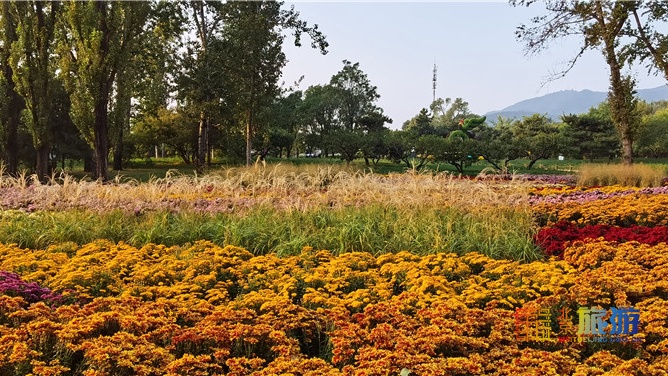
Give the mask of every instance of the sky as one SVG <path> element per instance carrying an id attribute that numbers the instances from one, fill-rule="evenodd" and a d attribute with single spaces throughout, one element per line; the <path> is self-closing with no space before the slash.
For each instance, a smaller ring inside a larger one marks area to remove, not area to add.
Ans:
<path id="1" fill-rule="evenodd" d="M 391 128 L 397 129 L 424 108 L 428 108 L 432 100 L 432 80 L 434 63 L 437 67 L 436 98 L 464 98 L 473 113 L 482 114 L 509 106 L 522 100 L 563 90 L 582 90 L 607 91 L 609 84 L 607 66 L 599 50 L 588 51 L 565 77 L 555 80 L 547 80 L 553 73 L 563 70 L 570 59 L 576 54 L 581 40 L 576 37 L 554 42 L 548 50 L 536 55 L 527 56 L 521 43 L 515 39 L 515 29 L 522 23 L 528 24 L 531 17 L 541 14 L 540 2 L 530 7 L 511 7 L 507 2 L 479 1 L 458 2 L 448 1 L 417 2 L 401 1 L 303 1 L 286 1 L 285 6 L 294 5 L 301 18 L 310 24 L 317 24 L 326 37 L 330 46 L 326 55 L 310 47 L 310 39 L 306 38 L 299 49 L 287 40 L 284 50 L 289 61 L 284 69 L 282 79 L 288 87 L 304 75 L 298 89 L 304 90 L 313 85 L 328 83 L 331 77 L 343 68 L 343 60 L 357 62 L 381 96 L 377 103 L 393 121 Z M 645 67 L 639 66 L 627 71 L 635 77 L 641 90 L 667 84 L 662 76 L 649 75 Z"/>

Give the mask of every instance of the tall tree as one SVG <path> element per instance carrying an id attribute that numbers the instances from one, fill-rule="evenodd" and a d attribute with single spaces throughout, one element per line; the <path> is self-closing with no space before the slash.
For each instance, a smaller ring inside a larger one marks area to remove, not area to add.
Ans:
<path id="1" fill-rule="evenodd" d="M 286 62 L 282 49 L 285 30 L 290 30 L 295 38 L 295 45 L 301 45 L 301 36 L 305 33 L 312 37 L 311 45 L 326 53 L 327 43 L 315 24 L 311 27 L 301 20 L 294 8 L 282 9 L 283 2 L 270 1 L 242 2 L 192 1 L 191 5 L 198 38 L 191 46 L 188 55 L 197 54 L 197 59 L 190 66 L 194 67 L 184 81 L 191 94 L 187 96 L 193 105 L 201 105 L 199 138 L 200 150 L 205 147 L 209 113 L 218 112 L 213 108 L 223 106 L 229 109 L 230 115 L 243 130 L 246 142 L 246 163 L 250 165 L 253 139 L 262 124 L 260 113 L 267 110 L 279 93 L 278 84 L 282 69 Z M 184 61 L 193 61 L 189 56 L 184 56 Z M 225 130 L 227 134 L 235 133 Z"/>
<path id="2" fill-rule="evenodd" d="M 251 165 L 252 139 L 258 127 L 258 113 L 260 109 L 269 107 L 279 92 L 278 83 L 282 67 L 286 64 L 286 59 L 282 49 L 283 35 L 281 34 L 280 3 L 276 2 L 255 1 L 253 2 L 234 2 L 228 3 L 224 19 L 223 34 L 226 57 L 226 72 L 228 76 L 227 94 L 235 98 L 232 102 L 236 104 L 234 112 L 239 123 L 244 124 L 246 143 L 246 164 Z"/>
<path id="3" fill-rule="evenodd" d="M 418 114 L 411 119 L 407 121 L 403 124 L 402 129 L 416 134 L 416 138 L 424 135 L 435 134 L 435 130 L 432 123 L 433 117 L 426 108 L 422 108 Z"/>
<path id="4" fill-rule="evenodd" d="M 86 1 L 84 2 L 69 2 L 65 4 L 65 15 L 63 25 L 63 41 L 61 45 L 62 72 L 72 103 L 71 115 L 74 122 L 93 149 L 95 164 L 94 177 L 105 181 L 108 176 L 110 105 L 114 97 L 114 91 L 125 90 L 123 86 L 115 86 L 117 75 L 125 70 L 130 61 L 133 44 L 137 43 L 150 14 L 152 4 L 147 2 Z"/>
<path id="5" fill-rule="evenodd" d="M 375 103 L 380 97 L 377 91 L 377 87 L 371 84 L 367 76 L 361 69 L 358 63 L 352 63 L 347 60 L 342 61 L 345 67 L 331 78 L 330 85 L 338 90 L 340 98 L 339 119 L 344 129 L 349 131 L 354 130 L 359 126 L 360 119 L 365 116 L 378 110 Z"/>
<path id="6" fill-rule="evenodd" d="M 246 141 L 246 164 L 250 166 L 253 135 L 259 130 L 258 113 L 271 105 L 275 97 L 279 94 L 278 83 L 282 69 L 287 61 L 282 50 L 284 39 L 284 30 L 290 30 L 295 38 L 295 45 L 300 46 L 302 34 L 307 33 L 312 41 L 311 46 L 325 54 L 327 46 L 324 35 L 318 30 L 317 25 L 309 27 L 306 22 L 299 19 L 299 13 L 292 7 L 288 9 L 281 9 L 283 3 L 275 1 L 257 1 L 253 2 L 227 2 L 223 26 L 223 40 L 228 56 L 226 70 L 229 95 L 237 99 L 229 102 L 237 104 L 235 111 L 237 119 L 244 125 Z"/>
<path id="7" fill-rule="evenodd" d="M 521 25 L 515 34 L 526 44 L 527 53 L 535 53 L 547 48 L 552 41 L 573 35 L 579 35 L 582 39 L 580 50 L 570 61 L 568 66 L 559 76 L 566 75 L 586 50 L 593 49 L 600 49 L 609 69 L 610 87 L 609 96 L 611 115 L 622 141 L 622 155 L 624 163 L 633 163 L 633 141 L 639 126 L 639 121 L 636 115 L 636 102 L 633 98 L 634 94 L 634 81 L 622 74 L 624 62 L 620 45 L 628 25 L 629 16 L 636 5 L 631 1 L 617 1 L 613 2 L 591 1 L 547 0 L 544 4 L 548 14 L 536 17 L 531 20 L 531 26 Z M 510 0 L 511 5 L 532 5 L 536 0 Z"/>
<path id="8" fill-rule="evenodd" d="M 52 98 L 55 76 L 55 66 L 51 63 L 56 44 L 56 35 L 55 30 L 60 11 L 60 2 L 25 1 L 11 3 L 12 18 L 16 21 L 18 38 L 12 45 L 10 62 L 16 91 L 24 98 L 28 114 L 26 123 L 34 144 L 36 152 L 36 173 L 39 179 L 45 179 L 49 172 L 49 155 L 51 147 L 53 130 L 50 121 L 52 117 Z"/>
<path id="9" fill-rule="evenodd" d="M 191 105 L 196 105 L 199 109 L 198 136 L 196 166 L 199 173 L 203 172 L 210 144 L 209 139 L 211 124 L 211 114 L 218 98 L 215 94 L 216 87 L 221 85 L 219 67 L 220 63 L 215 64 L 211 61 L 217 58 L 210 53 L 210 46 L 214 38 L 219 37 L 220 30 L 224 13 L 225 4 L 219 1 L 206 1 L 193 0 L 183 3 L 184 21 L 191 21 L 195 29 L 188 32 L 195 32 L 196 38 L 188 43 L 187 54 L 182 58 L 186 74 L 182 79 L 182 91 L 181 96 L 187 98 Z"/>
<path id="10" fill-rule="evenodd" d="M 4 32 L 0 38 L 0 42 L 2 46 L 0 50 L 0 70 L 2 97 L 5 99 L 1 102 L 0 113 L 0 126 L 2 130 L 2 147 L 4 154 L 3 159 L 6 166 L 6 173 L 14 175 L 18 172 L 18 130 L 21 116 L 21 112 L 24 107 L 24 103 L 20 95 L 16 90 L 16 85 L 14 82 L 13 71 L 10 61 L 12 44 L 18 40 L 17 29 L 17 25 L 14 15 L 11 11 L 11 4 L 8 0 L 1 3 L 0 14 L 1 27 Z"/>
<path id="11" fill-rule="evenodd" d="M 184 22 L 179 12 L 179 4 L 167 2 L 157 2 L 152 5 L 149 16 L 142 29 L 135 37 L 134 42 L 130 44 L 129 60 L 118 69 L 114 85 L 114 97 L 110 107 L 110 121 L 111 145 L 114 151 L 113 170 L 122 170 L 124 157 L 127 153 L 124 149 L 125 143 L 124 138 L 130 130 L 131 117 L 140 118 L 146 116 L 156 116 L 159 110 L 167 107 L 170 94 L 174 91 L 172 78 L 176 69 L 176 52 L 180 46 L 180 39 L 184 26 Z"/>

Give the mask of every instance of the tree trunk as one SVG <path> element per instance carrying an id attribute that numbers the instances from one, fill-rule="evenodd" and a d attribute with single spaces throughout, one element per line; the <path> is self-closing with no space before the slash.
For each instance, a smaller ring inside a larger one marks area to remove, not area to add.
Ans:
<path id="1" fill-rule="evenodd" d="M 131 106 L 131 95 L 129 91 L 128 78 L 128 73 L 123 71 L 117 75 L 117 86 L 116 103 L 117 109 L 115 110 L 116 122 L 117 127 L 114 154 L 113 169 L 119 171 L 123 169 L 123 156 L 124 152 L 123 145 L 124 133 L 130 129 Z"/>
<path id="2" fill-rule="evenodd" d="M 539 159 L 533 159 L 531 160 L 530 161 L 528 165 L 527 168 L 528 169 L 530 170 L 533 166 L 538 160 Z"/>
<path id="3" fill-rule="evenodd" d="M 622 159 L 624 164 L 629 165 L 633 164 L 633 149 L 632 142 L 633 141 L 628 138 L 622 138 Z"/>
<path id="4" fill-rule="evenodd" d="M 18 129 L 21 115 L 20 114 L 24 106 L 22 99 L 14 90 L 14 85 L 11 79 L 7 79 L 7 86 L 6 97 L 9 101 L 9 110 L 8 117 L 3 121 L 5 126 L 5 153 L 6 173 L 12 176 L 16 176 L 18 171 L 19 158 L 18 155 L 19 151 L 18 138 Z M 5 67 L 5 72 L 12 71 L 8 64 Z"/>
<path id="5" fill-rule="evenodd" d="M 84 165 L 84 172 L 94 173 L 95 169 L 95 162 L 94 155 L 93 157 L 94 151 L 92 150 L 88 150 L 85 155 L 83 159 Z"/>
<path id="6" fill-rule="evenodd" d="M 36 147 L 36 174 L 40 182 L 45 182 L 49 179 L 50 169 L 49 160 L 50 146 L 46 143 L 39 143 Z"/>
<path id="7" fill-rule="evenodd" d="M 210 168 L 212 163 L 212 150 L 211 146 L 209 130 L 210 130 L 208 126 L 207 127 L 206 132 L 206 165 L 209 169 Z M 207 121 L 207 125 L 209 124 L 210 124 L 210 121 Z"/>
<path id="8" fill-rule="evenodd" d="M 109 152 L 108 133 L 108 114 L 107 110 L 108 98 L 108 93 L 106 94 L 100 94 L 95 105 L 94 113 L 95 117 L 94 124 L 94 146 L 95 167 L 94 178 L 104 181 L 108 180 L 108 156 Z"/>
<path id="9" fill-rule="evenodd" d="M 491 164 L 494 168 L 500 171 L 503 169 L 497 164 L 497 163 L 490 159 L 482 157 L 486 160 L 484 161 L 486 161 Z"/>
<path id="10" fill-rule="evenodd" d="M 4 54 L 4 74 L 6 82 L 5 98 L 8 100 L 8 113 L 4 114 L 2 121 L 5 128 L 5 146 L 4 144 L 5 153 L 6 173 L 13 176 L 17 175 L 18 169 L 18 128 L 20 120 L 20 113 L 24 106 L 22 99 L 15 89 L 15 84 L 13 80 L 13 71 L 9 61 L 10 55 L 6 48 Z M 5 20 L 5 43 L 10 44 L 18 39 L 15 28 L 12 15 L 9 9 L 10 3 L 7 1 L 2 3 L 2 15 Z"/>
<path id="11" fill-rule="evenodd" d="M 602 37 L 604 56 L 609 67 L 610 73 L 610 88 L 608 99 L 610 107 L 611 117 L 620 137 L 623 146 L 622 151 L 622 158 L 625 164 L 629 164 L 633 163 L 633 151 L 632 147 L 635 128 L 633 117 L 634 107 L 633 101 L 632 84 L 631 80 L 622 78 L 621 69 L 622 67 L 617 55 L 616 47 L 617 43 L 616 39 L 619 34 L 615 28 L 621 28 L 626 20 L 620 21 L 616 24 L 612 23 L 606 23 L 604 14 L 601 2 L 597 2 L 596 5 L 598 16 L 597 20 L 603 28 L 605 32 Z"/>
<path id="12" fill-rule="evenodd" d="M 123 157 L 123 135 L 124 131 L 122 127 L 117 131 L 116 144 L 114 150 L 114 154 L 113 169 L 117 171 L 121 171 L 123 169 L 123 165 L 122 161 Z"/>
<path id="13" fill-rule="evenodd" d="M 251 87 L 249 105 L 247 118 L 246 129 L 246 166 L 250 166 L 252 162 L 252 135 L 254 116 L 254 111 L 253 107 L 255 91 L 254 82 L 254 73 L 251 77 Z"/>
<path id="14" fill-rule="evenodd" d="M 203 173 L 204 169 L 207 147 L 207 139 L 206 135 L 207 125 L 206 116 L 204 111 L 200 111 L 200 117 L 198 133 L 198 142 L 197 159 L 196 168 L 198 173 L 201 174 Z"/>

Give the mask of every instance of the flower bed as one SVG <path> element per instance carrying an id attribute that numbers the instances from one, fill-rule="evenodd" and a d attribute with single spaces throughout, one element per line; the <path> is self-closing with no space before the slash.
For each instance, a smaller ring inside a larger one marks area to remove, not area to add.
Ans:
<path id="1" fill-rule="evenodd" d="M 450 253 L 419 256 L 404 252 L 375 257 L 367 253 L 349 253 L 338 256 L 306 248 L 299 256 L 279 258 L 274 255 L 255 256 L 240 248 L 200 242 L 189 247 L 168 247 L 150 244 L 140 248 L 100 241 L 78 247 L 69 243 L 42 250 L 25 250 L 11 245 L 0 247 L 0 269 L 21 273 L 23 279 L 63 293 L 66 303 L 33 302 L 21 295 L 0 297 L 0 374 L 33 375 L 247 375 L 292 374 L 395 375 L 405 368 L 418 375 L 598 374 L 602 370 L 620 374 L 632 368 L 645 374 L 656 374 L 668 366 L 663 353 L 668 348 L 666 314 L 668 258 L 663 247 L 630 242 L 623 245 L 598 240 L 574 243 L 566 249 L 563 261 L 523 263 L 492 259 L 473 252 L 462 257 Z M 634 305 L 640 309 L 640 343 L 618 344 L 561 343 L 556 339 L 528 344 L 515 340 L 513 315 L 515 308 L 536 304 L 550 307 L 604 304 Z"/>
<path id="2" fill-rule="evenodd" d="M 38 200 L 50 190 L 73 190 L 87 204 L 110 198 L 133 217 L 144 220 L 162 207 L 157 202 L 170 195 L 181 203 L 169 210 L 200 213 L 199 204 L 234 196 L 247 201 L 251 207 L 268 204 L 279 213 L 297 210 L 354 210 L 389 199 L 392 206 L 378 208 L 380 213 L 399 206 L 409 218 L 413 211 L 437 206 L 458 208 L 464 217 L 490 217 L 489 205 L 526 210 L 528 201 L 540 227 L 533 239 L 555 258 L 530 262 L 496 259 L 478 253 L 428 253 L 429 248 L 376 255 L 365 252 L 333 252 L 306 247 L 296 256 L 279 257 L 273 252 L 258 256 L 242 248 L 199 241 L 179 246 L 148 244 L 140 246 L 102 240 L 79 245 L 72 242 L 51 242 L 49 247 L 28 249 L 0 243 L 0 375 L 377 375 L 603 375 L 659 375 L 668 372 L 668 268 L 666 208 L 668 193 L 659 188 L 639 189 L 616 186 L 584 189 L 567 186 L 541 188 L 538 176 L 527 182 L 496 180 L 454 180 L 441 176 L 356 177 L 355 187 L 345 190 L 346 182 L 339 179 L 315 190 L 305 187 L 295 196 L 279 191 L 290 184 L 275 177 L 270 188 L 242 182 L 230 189 L 221 179 L 207 186 L 202 180 L 189 194 L 184 186 L 153 185 L 124 196 L 125 185 L 97 190 L 87 186 L 25 188 L 13 209 L 39 212 L 21 215 L 21 219 L 62 218 L 47 210 L 68 209 L 68 199 L 49 204 Z M 622 334 L 626 342 L 590 342 L 584 336 L 564 337 L 565 329 L 578 327 L 583 317 L 560 315 L 577 311 L 584 306 L 611 314 L 613 307 L 638 310 L 637 332 Z M 521 337 L 519 312 L 545 312 L 552 322 L 546 336 Z M 494 217 L 471 226 L 508 236 L 507 227 L 494 227 Z M 452 229 L 446 226 L 438 242 L 453 242 Z M 131 212 L 136 199 L 147 211 Z M 0 200 L 14 195 L 0 192 Z M 168 214 L 165 223 L 177 217 Z"/>

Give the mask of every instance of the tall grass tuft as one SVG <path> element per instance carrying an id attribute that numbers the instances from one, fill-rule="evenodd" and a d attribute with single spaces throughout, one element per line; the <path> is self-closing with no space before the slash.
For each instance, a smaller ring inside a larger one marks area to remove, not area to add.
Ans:
<path id="1" fill-rule="evenodd" d="M 661 186 L 663 180 L 666 176 L 666 167 L 661 165 L 648 165 L 635 163 L 631 165 L 617 164 L 583 164 L 580 168 L 577 174 L 577 185 L 586 187 L 593 186 L 616 185 L 643 187 L 654 187 Z"/>

